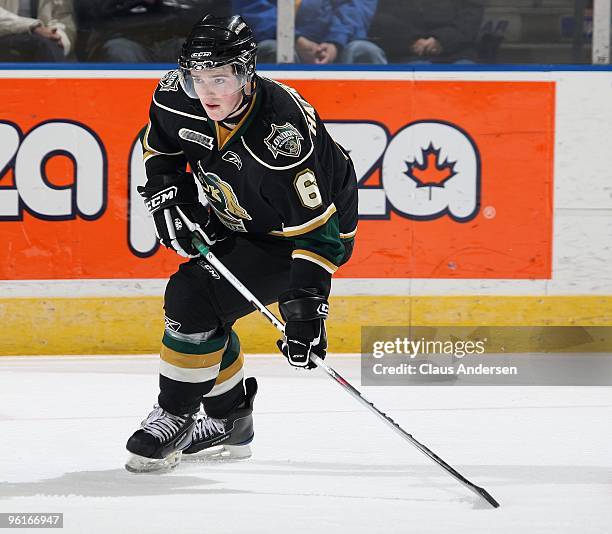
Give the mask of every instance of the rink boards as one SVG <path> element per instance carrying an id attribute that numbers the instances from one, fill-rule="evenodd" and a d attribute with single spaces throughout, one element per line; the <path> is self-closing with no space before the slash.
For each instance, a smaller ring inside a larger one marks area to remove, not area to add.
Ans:
<path id="1" fill-rule="evenodd" d="M 612 198 L 609 173 L 607 128 L 612 115 L 609 91 L 612 75 L 608 70 L 550 71 L 489 70 L 483 71 L 290 71 L 263 72 L 296 87 L 319 111 L 332 135 L 350 150 L 356 164 L 360 190 L 360 221 L 355 256 L 336 276 L 331 306 L 330 343 L 343 352 L 359 352 L 359 330 L 362 325 L 456 324 L 609 326 L 612 320 L 612 279 L 610 241 Z M 176 256 L 157 250 L 151 224 L 140 203 L 131 201 L 143 178 L 136 136 L 146 117 L 150 95 L 163 71 L 0 70 L 0 85 L 5 105 L 0 114 L 1 157 L 0 198 L 0 354 L 155 352 L 159 343 L 162 322 L 161 299 L 165 279 L 177 266 Z M 271 352 L 276 333 L 253 315 L 238 325 L 250 352 Z"/>

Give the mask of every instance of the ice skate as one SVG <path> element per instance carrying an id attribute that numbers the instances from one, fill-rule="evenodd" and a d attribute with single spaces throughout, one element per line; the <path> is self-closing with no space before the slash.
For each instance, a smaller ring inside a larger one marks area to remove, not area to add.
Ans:
<path id="1" fill-rule="evenodd" d="M 141 428 L 134 433 L 128 440 L 126 447 L 130 454 L 125 466 L 128 471 L 139 473 L 144 472 L 167 471 L 177 466 L 180 461 L 182 451 L 191 444 L 192 435 L 195 422 L 195 414 L 187 414 L 180 416 L 173 415 L 156 405 L 153 410 L 141 424 Z"/>
<path id="2" fill-rule="evenodd" d="M 221 461 L 245 459 L 251 456 L 250 444 L 254 436 L 252 415 L 254 398 L 257 392 L 257 383 L 254 377 L 250 377 L 245 380 L 246 396 L 244 403 L 226 418 L 218 419 L 208 417 L 204 414 L 199 414 L 193 429 L 192 444 L 183 451 L 183 460 L 212 461 Z"/>

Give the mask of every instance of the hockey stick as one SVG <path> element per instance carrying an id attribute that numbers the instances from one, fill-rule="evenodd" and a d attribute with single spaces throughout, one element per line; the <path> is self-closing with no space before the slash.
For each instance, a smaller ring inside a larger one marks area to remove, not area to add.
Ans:
<path id="1" fill-rule="evenodd" d="M 392 419 L 377 408 L 356 389 L 320 358 L 311 353 L 311 361 L 320 368 L 354 398 L 377 416 L 392 429 L 442 468 L 454 478 L 495 508 L 499 507 L 499 503 L 483 488 L 476 485 L 466 478 L 427 447 L 418 441 L 411 435 L 404 430 Z M 192 243 L 207 261 L 240 293 L 282 333 L 284 333 L 284 324 L 235 277 L 198 237 L 192 236 Z"/>

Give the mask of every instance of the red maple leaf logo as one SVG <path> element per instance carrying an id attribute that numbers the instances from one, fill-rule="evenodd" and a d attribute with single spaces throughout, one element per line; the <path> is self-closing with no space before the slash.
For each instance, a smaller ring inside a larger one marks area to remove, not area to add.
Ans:
<path id="1" fill-rule="evenodd" d="M 422 150 L 423 160 L 422 166 L 417 161 L 411 162 L 406 161 L 407 169 L 404 173 L 415 182 L 418 188 L 426 187 L 430 187 L 430 200 L 431 198 L 431 192 L 433 187 L 443 188 L 446 181 L 456 175 L 454 168 L 457 162 L 450 162 L 446 160 L 443 162 L 439 163 L 440 148 L 436 149 L 431 142 L 429 148 Z"/>

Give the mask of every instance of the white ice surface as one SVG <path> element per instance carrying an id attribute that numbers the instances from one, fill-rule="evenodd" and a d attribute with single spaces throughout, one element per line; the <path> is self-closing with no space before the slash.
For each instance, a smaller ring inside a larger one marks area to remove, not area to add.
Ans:
<path id="1" fill-rule="evenodd" d="M 149 411 L 157 393 L 157 356 L 0 358 L 0 512 L 64 512 L 64 532 L 92 534 L 152 533 L 318 533 L 612 533 L 612 388 L 528 387 L 363 387 L 359 386 L 359 359 L 353 356 L 330 356 L 327 361 L 402 426 L 474 482 L 485 487 L 502 505 L 494 511 L 369 413 L 322 372 L 293 370 L 278 356 L 247 356 L 247 374 L 256 375 L 260 386 L 255 405 L 254 457 L 234 464 L 182 463 L 173 473 L 136 475 L 124 471 L 125 442 Z"/>

